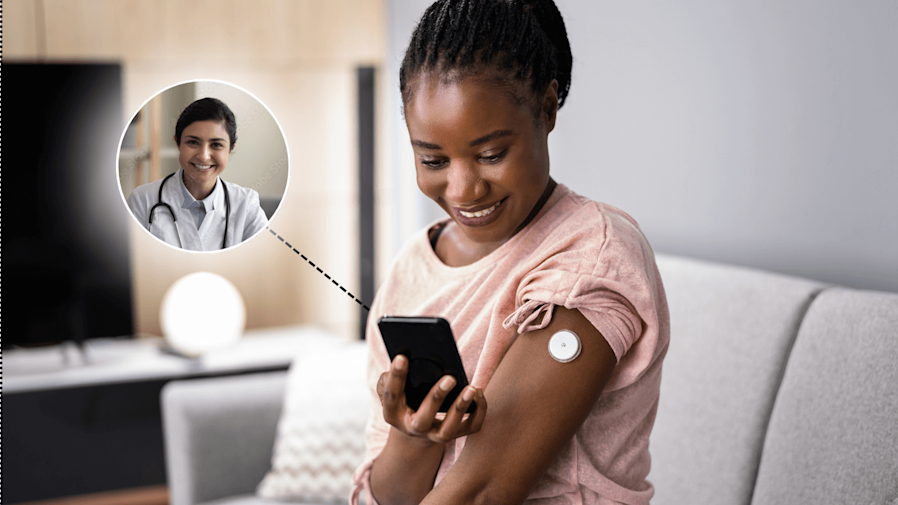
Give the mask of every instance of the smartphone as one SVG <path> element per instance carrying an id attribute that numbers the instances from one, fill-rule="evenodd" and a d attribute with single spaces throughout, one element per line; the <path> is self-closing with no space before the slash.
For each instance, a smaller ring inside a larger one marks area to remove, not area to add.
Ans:
<path id="1" fill-rule="evenodd" d="M 452 375 L 456 380 L 456 385 L 449 393 L 438 411 L 445 413 L 468 383 L 449 323 L 444 319 L 437 317 L 419 317 L 383 316 L 377 322 L 391 361 L 398 355 L 405 355 L 409 362 L 408 372 L 405 385 L 406 403 L 416 412 L 426 396 L 437 382 L 445 375 Z M 466 411 L 472 414 L 476 409 L 476 405 L 473 401 Z"/>

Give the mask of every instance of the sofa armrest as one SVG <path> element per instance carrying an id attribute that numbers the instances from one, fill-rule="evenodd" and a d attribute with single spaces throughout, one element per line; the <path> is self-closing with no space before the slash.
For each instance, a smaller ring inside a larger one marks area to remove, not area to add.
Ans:
<path id="1" fill-rule="evenodd" d="M 189 505 L 236 494 L 252 493 L 271 466 L 271 457 L 284 396 L 287 372 L 271 372 L 229 377 L 176 381 L 166 384 L 161 396 L 168 482 L 172 505 Z"/>

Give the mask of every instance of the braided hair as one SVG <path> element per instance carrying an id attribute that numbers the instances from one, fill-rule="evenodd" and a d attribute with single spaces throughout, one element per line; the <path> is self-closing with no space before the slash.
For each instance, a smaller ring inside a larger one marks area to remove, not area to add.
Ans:
<path id="1" fill-rule="evenodd" d="M 460 78 L 476 74 L 494 75 L 504 80 L 512 80 L 529 84 L 533 99 L 541 97 L 553 79 L 558 80 L 558 108 L 562 106 L 570 88 L 572 61 L 571 50 L 562 16 L 552 0 L 437 0 L 426 10 L 414 31 L 400 69 L 400 88 L 403 105 L 408 103 L 412 95 L 414 81 L 422 71 L 434 72 L 445 78 L 452 74 Z M 533 104 L 538 117 L 538 102 Z"/>

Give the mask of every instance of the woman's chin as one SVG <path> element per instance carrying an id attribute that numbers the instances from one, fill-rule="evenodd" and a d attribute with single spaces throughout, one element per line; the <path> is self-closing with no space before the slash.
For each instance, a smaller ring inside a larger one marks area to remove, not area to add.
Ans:
<path id="1" fill-rule="evenodd" d="M 455 224 L 466 238 L 471 242 L 480 245 L 499 245 L 510 239 L 513 234 L 508 231 L 507 227 L 501 226 L 500 222 L 491 223 L 486 226 L 467 226 L 459 221 L 458 219 L 454 219 Z"/>
<path id="2" fill-rule="evenodd" d="M 219 171 L 215 170 L 211 170 L 191 169 L 188 173 L 189 177 L 195 181 L 199 183 L 206 183 L 212 181 L 214 181 L 217 176 Z"/>

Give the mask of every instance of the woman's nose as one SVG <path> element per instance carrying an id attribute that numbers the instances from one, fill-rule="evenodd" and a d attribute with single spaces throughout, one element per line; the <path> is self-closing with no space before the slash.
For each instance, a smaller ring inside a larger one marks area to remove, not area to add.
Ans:
<path id="1" fill-rule="evenodd" d="M 448 177 L 445 197 L 450 202 L 458 204 L 466 204 L 475 202 L 486 195 L 488 189 L 486 183 L 480 176 L 477 170 L 465 163 L 458 162 L 450 165 L 447 177 Z"/>
<path id="2" fill-rule="evenodd" d="M 200 155 L 202 160 L 206 161 L 211 160 L 211 156 L 212 152 L 210 147 L 208 146 L 203 146 L 200 151 Z"/>

